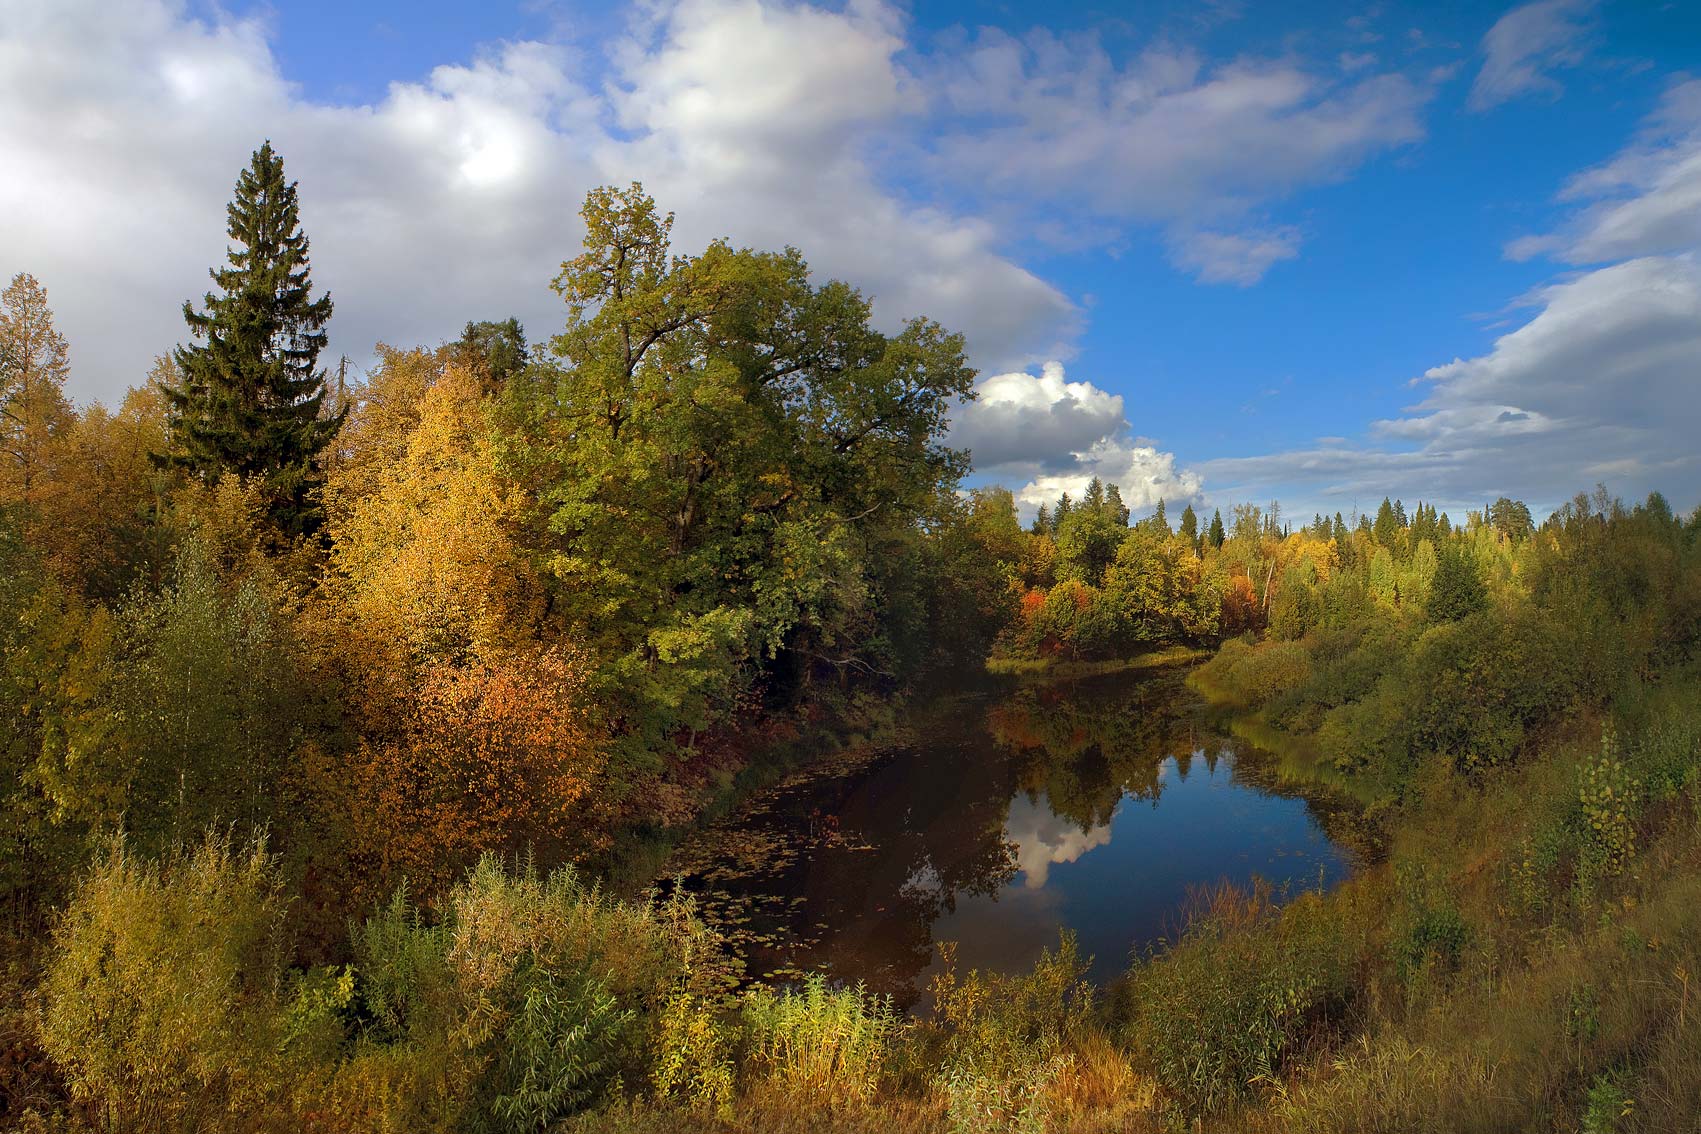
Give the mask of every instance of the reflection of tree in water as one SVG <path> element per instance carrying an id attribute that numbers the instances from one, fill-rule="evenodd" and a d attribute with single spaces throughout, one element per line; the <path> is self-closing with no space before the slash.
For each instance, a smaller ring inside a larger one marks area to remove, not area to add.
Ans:
<path id="1" fill-rule="evenodd" d="M 767 793 L 687 847 L 671 863 L 747 961 L 750 977 L 782 981 L 822 969 L 844 980 L 860 980 L 910 1008 L 934 953 L 933 925 L 969 896 L 999 896 L 1019 870 L 1013 832 L 1037 843 L 1027 849 L 1030 873 L 1044 874 L 1036 854 L 1053 861 L 1090 850 L 1125 794 L 1157 803 L 1164 760 L 1174 758 L 1182 779 L 1195 769 L 1196 751 L 1212 775 L 1220 752 L 1236 752 L 1235 777 L 1273 794 L 1304 797 L 1326 832 L 1335 837 L 1345 812 L 1282 780 L 1261 759 L 1201 720 L 1200 704 L 1177 672 L 1017 689 L 991 700 L 949 699 L 931 705 L 912 722 L 918 748 L 812 770 Z M 1077 825 L 1083 838 L 1065 837 L 1042 811 L 1047 805 L 1064 826 Z M 1011 803 L 1025 793 L 1020 817 Z"/>
<path id="2" fill-rule="evenodd" d="M 1155 803 L 1162 791 L 1161 770 L 1164 759 L 1174 757 L 1183 772 L 1202 742 L 1213 767 L 1218 744 L 1206 742 L 1196 723 L 1197 703 L 1176 674 L 1129 683 L 1126 678 L 1024 688 L 992 706 L 987 712 L 989 733 L 1015 756 L 1019 787 L 1032 796 L 1044 792 L 1054 810 L 1080 824 L 1084 832 L 1108 822 L 1124 794 Z"/>

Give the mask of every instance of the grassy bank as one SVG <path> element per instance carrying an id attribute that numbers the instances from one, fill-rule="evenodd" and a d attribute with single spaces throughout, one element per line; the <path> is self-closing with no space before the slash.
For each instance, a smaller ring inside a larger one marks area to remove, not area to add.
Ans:
<path id="1" fill-rule="evenodd" d="M 1195 647 L 1172 645 L 1125 658 L 1098 660 L 1071 660 L 1053 656 L 1039 658 L 991 657 L 984 663 L 988 673 L 997 676 L 1042 681 L 1068 681 L 1124 672 L 1132 672 L 1187 664 L 1203 660 L 1211 656 L 1211 651 Z"/>

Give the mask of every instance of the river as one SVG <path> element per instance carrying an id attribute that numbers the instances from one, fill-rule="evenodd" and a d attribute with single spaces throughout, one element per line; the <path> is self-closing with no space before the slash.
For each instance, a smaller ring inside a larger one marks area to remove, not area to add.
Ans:
<path id="1" fill-rule="evenodd" d="M 1009 972 L 1025 969 L 1067 929 L 1093 959 L 1091 975 L 1102 983 L 1125 969 L 1130 958 L 1175 935 L 1191 894 L 1226 881 L 1244 885 L 1259 877 L 1285 892 L 1336 885 L 1351 869 L 1352 806 L 1315 785 L 1286 780 L 1275 757 L 1234 736 L 1185 684 L 1185 669 L 1174 668 L 938 697 L 910 708 L 906 744 L 829 757 L 756 797 L 679 849 L 667 868 L 696 895 L 705 918 L 724 931 L 751 978 L 783 982 L 815 970 L 889 994 L 905 1009 L 921 1003 L 938 961 L 937 942 L 956 941 L 962 965 Z"/>

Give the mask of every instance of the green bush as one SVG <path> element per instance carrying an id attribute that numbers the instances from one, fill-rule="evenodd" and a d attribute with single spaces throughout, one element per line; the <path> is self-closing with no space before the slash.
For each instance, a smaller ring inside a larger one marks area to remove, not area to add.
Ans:
<path id="1" fill-rule="evenodd" d="M 861 986 L 832 989 L 820 975 L 809 975 L 798 989 L 777 991 L 759 986 L 745 997 L 742 1008 L 743 1029 L 749 1062 L 775 1084 L 817 1106 L 830 1107 L 872 1101 L 879 1086 L 891 1047 L 902 1026 L 890 999 L 871 995 Z"/>
<path id="2" fill-rule="evenodd" d="M 945 1057 L 936 1082 L 947 1098 L 947 1113 L 953 1130 L 967 1132 L 1002 1130 L 1042 1132 L 1056 1106 L 1050 1090 L 1070 1064 L 1069 1041 L 1081 1033 L 1092 1019 L 1093 989 L 1084 978 L 1091 961 L 1080 958 L 1074 937 L 1065 931 L 1056 952 L 1045 951 L 1030 974 L 1011 976 L 973 971 L 960 978 L 956 972 L 954 946 L 941 945 L 945 969 L 931 985 L 937 1016 L 946 1033 Z"/>
<path id="3" fill-rule="evenodd" d="M 1358 948 L 1349 927 L 1339 920 L 1338 906 L 1309 893 L 1278 910 L 1265 886 L 1249 894 L 1221 893 L 1168 953 L 1134 967 L 1118 991 L 1114 1012 L 1122 1038 L 1136 1058 L 1185 1108 L 1197 1114 L 1249 1096 L 1256 1084 L 1272 1082 L 1315 1033 L 1328 1027 L 1352 999 Z"/>

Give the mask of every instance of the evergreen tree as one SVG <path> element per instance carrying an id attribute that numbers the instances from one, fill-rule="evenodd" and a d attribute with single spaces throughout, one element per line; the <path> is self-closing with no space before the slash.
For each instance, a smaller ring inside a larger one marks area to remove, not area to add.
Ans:
<path id="1" fill-rule="evenodd" d="M 1064 492 L 1060 496 L 1052 512 L 1052 531 L 1055 535 L 1060 529 L 1063 522 L 1070 514 L 1073 509 L 1074 505 L 1068 493 Z"/>
<path id="2" fill-rule="evenodd" d="M 1400 525 L 1391 500 L 1386 496 L 1378 509 L 1373 528 L 1373 535 L 1379 545 L 1392 551 L 1396 545 Z"/>
<path id="3" fill-rule="evenodd" d="M 1106 502 L 1104 485 L 1099 477 L 1094 476 L 1090 481 L 1081 502 L 1081 508 L 1085 511 L 1095 514 L 1101 513 L 1104 509 Z"/>
<path id="4" fill-rule="evenodd" d="M 341 427 L 342 414 L 322 414 L 327 376 L 317 366 L 333 304 L 328 294 L 311 299 L 308 238 L 300 231 L 296 183 L 284 181 L 283 162 L 267 141 L 239 177 L 228 210 L 229 266 L 209 271 L 221 294 L 206 293 L 204 314 L 185 302 L 183 316 L 196 343 L 178 348 L 174 357 L 182 377 L 176 385 L 162 385 L 170 410 L 170 449 L 161 459 L 213 482 L 228 473 L 261 482 L 272 518 L 281 530 L 293 534 L 316 530 L 320 519 L 317 490 L 322 480 L 317 458 Z"/>
<path id="5" fill-rule="evenodd" d="M 1123 527 L 1127 527 L 1130 516 L 1130 511 L 1124 503 L 1118 486 L 1114 484 L 1109 484 L 1106 490 L 1105 506 L 1109 516 L 1114 522 Z"/>
<path id="6" fill-rule="evenodd" d="M 1213 548 L 1220 549 L 1225 541 L 1226 535 L 1219 508 L 1214 510 L 1213 518 L 1208 531 L 1209 540 Z"/>
<path id="7" fill-rule="evenodd" d="M 1348 530 L 1341 512 L 1337 511 L 1333 518 L 1330 536 L 1339 545 L 1346 545 L 1348 538 Z"/>
<path id="8" fill-rule="evenodd" d="M 1458 548 L 1445 547 L 1438 556 L 1429 591 L 1426 612 L 1432 622 L 1453 621 L 1467 616 L 1487 605 L 1486 589 L 1475 563 L 1468 552 Z"/>
<path id="9" fill-rule="evenodd" d="M 1049 509 L 1042 503 L 1039 507 L 1031 528 L 1034 535 L 1047 535 L 1051 533 L 1052 525 Z"/>
<path id="10" fill-rule="evenodd" d="M 1196 547 L 1198 543 L 1198 527 L 1197 514 L 1189 503 L 1184 509 L 1180 519 L 1179 531 L 1184 536 Z"/>
<path id="11" fill-rule="evenodd" d="M 530 363 L 530 353 L 523 327 L 515 317 L 501 322 L 484 321 L 467 323 L 461 339 L 454 345 L 460 361 L 476 369 L 494 390 Z"/>
<path id="12" fill-rule="evenodd" d="M 1173 534 L 1167 519 L 1165 501 L 1160 497 L 1150 521 L 1153 530 L 1165 536 Z"/>
<path id="13" fill-rule="evenodd" d="M 1490 505 L 1485 513 L 1485 518 L 1496 530 L 1507 538 L 1514 541 L 1522 540 L 1534 531 L 1533 519 L 1528 507 L 1522 502 L 1502 496 Z"/>

